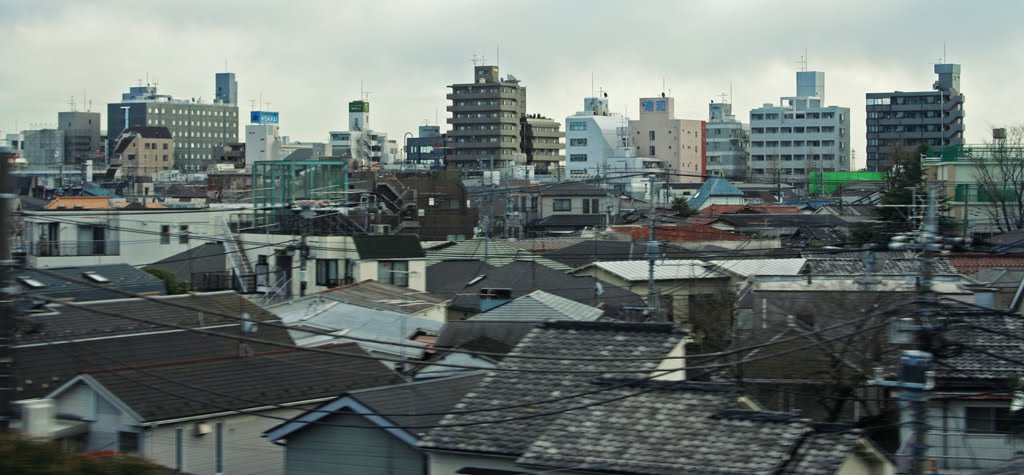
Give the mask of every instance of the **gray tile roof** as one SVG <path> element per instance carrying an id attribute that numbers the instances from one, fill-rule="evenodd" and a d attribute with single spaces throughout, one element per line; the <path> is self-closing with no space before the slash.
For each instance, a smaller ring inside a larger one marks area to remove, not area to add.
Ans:
<path id="1" fill-rule="evenodd" d="M 228 337 L 224 338 L 154 325 L 139 324 L 66 306 L 57 307 L 58 312 L 27 316 L 19 319 L 17 344 L 14 349 L 16 392 L 18 398 L 29 398 L 42 396 L 82 371 L 109 368 L 125 364 L 136 365 L 237 355 L 241 348 L 235 337 L 243 335 L 238 320 L 206 315 L 200 323 L 197 313 L 132 299 L 85 304 L 89 308 L 114 313 L 145 315 L 147 319 L 209 330 Z M 164 298 L 213 311 L 248 312 L 256 322 L 281 322 L 276 316 L 261 309 L 232 292 Z M 291 345 L 293 341 L 284 328 L 260 324 L 255 333 L 244 335 L 257 339 Z M 252 343 L 247 346 L 254 351 L 271 351 L 280 347 Z"/>
<path id="2" fill-rule="evenodd" d="M 93 272 L 107 278 L 110 282 L 102 285 L 118 290 L 149 295 L 162 295 L 167 291 L 163 281 L 139 269 L 127 264 L 114 264 L 109 265 L 55 268 L 47 268 L 46 271 L 59 274 L 67 279 L 47 275 L 33 269 L 16 269 L 13 274 L 15 281 L 29 297 L 36 295 L 79 302 L 119 299 L 126 298 L 123 294 L 76 282 L 84 279 L 83 272 Z M 35 289 L 27 285 L 23 279 L 31 279 L 45 285 L 45 288 Z"/>
<path id="3" fill-rule="evenodd" d="M 500 306 L 472 317 L 471 320 L 484 321 L 537 321 L 560 320 L 591 321 L 597 320 L 604 314 L 603 310 L 554 295 L 541 290 L 537 290 Z"/>
<path id="4" fill-rule="evenodd" d="M 860 431 L 841 429 L 835 432 L 820 432 L 808 435 L 793 455 L 791 460 L 780 474 L 785 475 L 835 474 L 849 455 L 856 447 L 856 443 L 861 437 Z"/>
<path id="5" fill-rule="evenodd" d="M 939 359 L 935 366 L 937 385 L 941 387 L 944 383 L 967 384 L 990 384 L 994 381 L 1004 383 L 1010 379 L 1024 373 L 1024 347 L 1024 316 L 1018 314 L 1002 313 L 995 311 L 981 311 L 967 312 L 954 316 L 949 316 L 947 310 L 947 330 L 943 332 L 944 338 L 951 343 L 963 345 L 962 351 L 956 352 L 952 356 Z"/>
<path id="6" fill-rule="evenodd" d="M 155 267 L 172 273 L 178 280 L 193 281 L 193 274 L 204 273 L 224 272 L 228 271 L 226 251 L 223 243 L 209 242 L 150 264 L 151 267 Z"/>
<path id="7" fill-rule="evenodd" d="M 567 271 L 571 268 L 559 262 L 544 257 L 540 257 L 530 252 L 499 240 L 491 240 L 485 243 L 484 239 L 478 238 L 458 242 L 446 247 L 427 251 L 427 265 L 431 266 L 439 262 L 454 260 L 481 260 L 487 257 L 488 265 L 501 266 L 517 261 L 534 261 L 553 269 Z"/>
<path id="8" fill-rule="evenodd" d="M 596 261 L 615 260 L 645 260 L 646 242 L 636 242 L 624 240 L 588 240 L 547 253 L 545 257 L 555 260 L 572 268 L 578 268 Z M 664 243 L 659 243 L 659 254 L 667 258 L 693 258 L 698 252 Z"/>
<path id="9" fill-rule="evenodd" d="M 332 351 L 343 354 L 327 354 L 296 350 L 261 353 L 250 356 L 236 356 L 139 368 L 103 370 L 87 374 L 128 406 L 146 422 L 194 416 L 219 412 L 332 397 L 344 391 L 400 383 L 402 379 L 378 361 L 348 356 L 346 354 L 367 356 L 357 345 L 348 344 L 329 347 Z"/>
<path id="10" fill-rule="evenodd" d="M 512 290 L 512 298 L 517 298 L 538 289 L 584 304 L 604 309 L 606 316 L 618 317 L 622 306 L 637 307 L 645 306 L 640 295 L 610 284 L 603 284 L 604 293 L 598 297 L 595 292 L 597 279 L 586 276 L 573 276 L 538 263 L 522 261 L 516 261 L 500 267 L 493 267 L 478 261 L 448 261 L 432 265 L 427 270 L 428 291 L 435 294 L 452 297 L 451 308 L 479 311 L 480 305 L 479 290 L 487 288 L 507 288 Z M 485 277 L 472 285 L 466 285 L 480 275 Z"/>
<path id="11" fill-rule="evenodd" d="M 380 310 L 384 310 L 410 314 L 414 314 L 445 303 L 448 299 L 435 295 L 372 280 L 366 280 L 323 292 L 320 294 L 323 298 Z"/>
<path id="12" fill-rule="evenodd" d="M 521 340 L 511 354 L 578 358 L 599 357 L 661 357 L 667 355 L 685 337 L 685 333 L 673 325 L 590 322 L 551 322 L 534 329 Z M 592 384 L 600 374 L 489 372 L 478 386 L 466 395 L 455 408 L 461 410 L 485 409 L 549 399 L 594 388 Z M 554 415 L 499 423 L 434 429 L 420 443 L 426 448 L 518 456 L 524 453 L 536 439 L 558 417 Z M 499 365 L 504 368 L 535 369 L 569 369 L 579 371 L 641 370 L 648 373 L 657 367 L 658 361 L 577 361 L 506 358 Z M 440 424 L 449 424 L 488 421 L 559 411 L 604 397 L 599 394 L 537 405 L 483 412 L 446 415 Z"/>
<path id="13" fill-rule="evenodd" d="M 828 275 L 860 275 L 865 273 L 867 266 L 864 258 L 816 257 L 807 260 L 800 273 L 805 274 Z M 912 257 L 907 258 L 875 256 L 871 268 L 872 274 L 883 275 L 902 275 L 919 273 L 920 268 L 920 260 Z M 933 273 L 941 275 L 955 275 L 960 274 L 952 265 L 948 259 L 939 257 L 933 259 Z"/>

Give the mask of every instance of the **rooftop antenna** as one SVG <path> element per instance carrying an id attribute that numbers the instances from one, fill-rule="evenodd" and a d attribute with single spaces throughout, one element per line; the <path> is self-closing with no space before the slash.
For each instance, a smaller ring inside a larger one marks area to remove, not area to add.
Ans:
<path id="1" fill-rule="evenodd" d="M 594 74 L 592 71 L 591 76 L 591 97 L 594 97 L 595 92 L 594 83 Z"/>
<path id="2" fill-rule="evenodd" d="M 496 63 L 495 65 L 500 68 L 500 43 L 496 44 Z"/>
<path id="3" fill-rule="evenodd" d="M 264 103 L 265 107 L 264 111 L 269 111 L 270 109 L 271 102 L 269 101 L 267 101 Z"/>
<path id="4" fill-rule="evenodd" d="M 805 49 L 805 54 L 801 56 L 799 61 L 797 62 L 800 66 L 800 71 L 805 72 L 807 71 L 807 65 L 808 61 L 806 51 Z"/>
<path id="5" fill-rule="evenodd" d="M 148 72 L 145 73 L 146 79 L 146 85 L 149 86 L 150 86 L 150 84 Z"/>
<path id="6" fill-rule="evenodd" d="M 473 54 L 471 61 L 473 62 L 474 66 L 478 66 L 483 65 L 486 61 L 485 55 L 481 55 Z"/>
<path id="7" fill-rule="evenodd" d="M 254 99 L 250 99 L 249 102 L 251 111 L 255 111 L 256 109 L 256 100 Z"/>
<path id="8" fill-rule="evenodd" d="M 68 102 L 70 109 L 71 112 L 75 112 L 76 111 L 76 107 L 75 100 L 73 96 L 71 96 L 69 103 Z"/>
<path id="9" fill-rule="evenodd" d="M 726 100 L 727 95 L 728 94 L 724 92 L 717 95 L 720 96 L 722 98 L 721 101 L 723 104 L 727 103 L 727 98 Z"/>

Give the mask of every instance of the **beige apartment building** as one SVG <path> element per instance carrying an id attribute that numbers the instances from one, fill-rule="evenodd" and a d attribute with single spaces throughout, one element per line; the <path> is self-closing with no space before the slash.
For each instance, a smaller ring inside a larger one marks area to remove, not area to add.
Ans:
<path id="1" fill-rule="evenodd" d="M 659 97 L 649 98 L 641 98 L 639 119 L 629 121 L 629 133 L 637 156 L 652 157 L 662 162 L 667 172 L 675 175 L 670 175 L 670 182 L 702 182 L 706 172 L 707 164 L 705 147 L 706 131 L 706 121 L 700 120 L 676 119 L 674 112 L 674 98 L 663 95 Z"/>
<path id="2" fill-rule="evenodd" d="M 166 170 L 173 170 L 175 165 L 174 152 L 174 142 L 169 129 L 165 127 L 135 126 L 124 130 L 117 139 L 113 163 L 121 165 L 121 174 L 130 181 L 147 182 L 158 172 Z"/>

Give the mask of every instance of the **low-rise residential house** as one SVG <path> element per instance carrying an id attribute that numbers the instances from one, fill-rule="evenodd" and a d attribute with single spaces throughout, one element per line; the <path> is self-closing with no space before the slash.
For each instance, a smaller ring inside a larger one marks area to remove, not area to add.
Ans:
<path id="1" fill-rule="evenodd" d="M 644 306 L 642 297 L 633 292 L 612 284 L 604 283 L 593 277 L 571 275 L 534 261 L 516 261 L 500 266 L 492 266 L 476 260 L 449 260 L 432 265 L 427 269 L 429 289 L 431 293 L 451 298 L 448 310 L 448 320 L 462 320 L 500 305 L 539 289 L 576 302 L 602 309 L 607 317 L 624 320 L 638 317 L 642 312 L 634 309 Z"/>
<path id="2" fill-rule="evenodd" d="M 354 342 L 370 353 L 394 360 L 422 360 L 425 356 L 427 349 L 443 326 L 443 322 L 412 316 L 394 311 L 374 309 L 337 301 L 319 294 L 290 300 L 266 308 L 280 316 L 297 345 L 305 347 Z M 394 361 L 388 361 L 389 366 L 394 366 Z"/>
<path id="3" fill-rule="evenodd" d="M 536 322 L 561 320 L 578 321 L 595 321 L 601 319 L 604 315 L 604 310 L 574 301 L 541 290 L 537 290 L 471 317 L 470 320 L 479 321 L 532 321 Z"/>
<path id="4" fill-rule="evenodd" d="M 373 309 L 390 311 L 432 320 L 443 323 L 446 319 L 446 310 L 449 299 L 422 291 L 371 280 L 363 280 L 354 283 L 325 291 L 318 294 L 322 298 Z"/>
<path id="5" fill-rule="evenodd" d="M 470 319 L 446 323 L 432 348 L 433 356 L 430 360 L 413 368 L 412 372 L 415 380 L 424 380 L 462 374 L 478 370 L 493 370 L 507 353 L 513 349 L 526 335 L 542 323 L 537 321 L 526 322 L 520 321 L 479 321 Z"/>
<path id="6" fill-rule="evenodd" d="M 80 302 L 118 299 L 130 297 L 123 292 L 145 296 L 165 295 L 166 287 L 163 281 L 146 272 L 126 264 L 112 264 L 110 265 L 39 269 L 17 269 L 14 273 L 14 280 L 19 286 L 22 292 L 33 298 L 57 299 L 64 301 Z M 114 290 L 97 288 L 95 284 L 101 284 Z"/>
<path id="7" fill-rule="evenodd" d="M 525 228 L 521 235 L 526 236 L 568 235 L 589 228 L 602 228 L 619 222 L 618 199 L 612 191 L 591 184 L 576 182 L 563 182 L 539 187 L 521 192 L 520 203 L 523 207 Z"/>
<path id="8" fill-rule="evenodd" d="M 426 252 L 428 267 L 442 261 L 459 260 L 477 260 L 482 261 L 486 264 L 499 267 L 517 261 L 533 261 L 555 270 L 564 271 L 570 271 L 572 267 L 551 259 L 537 255 L 512 244 L 508 241 L 492 239 L 475 238 L 463 241 L 442 243 L 438 245 L 432 245 Z"/>
<path id="9" fill-rule="evenodd" d="M 266 431 L 265 435 L 268 440 L 285 448 L 285 475 L 303 475 L 349 473 L 372 475 L 402 474 L 407 475 L 427 474 L 427 456 L 416 444 L 428 430 L 439 421 L 444 413 L 451 412 L 458 401 L 481 380 L 482 375 L 477 373 L 385 387 L 352 391 L 341 395 L 303 414 Z"/>
<path id="10" fill-rule="evenodd" d="M 127 366 L 84 372 L 47 394 L 43 399 L 21 401 L 22 424 L 29 436 L 58 438 L 78 452 L 109 450 L 136 455 L 182 472 L 198 474 L 253 473 L 279 474 L 284 472 L 284 450 L 261 439 L 264 431 L 346 391 L 400 383 L 402 379 L 353 344 L 324 348 L 324 352 L 292 350 L 257 353 L 153 365 Z"/>
<path id="11" fill-rule="evenodd" d="M 721 229 L 759 238 L 780 238 L 784 247 L 819 247 L 829 245 L 843 246 L 847 243 L 851 223 L 842 217 L 826 214 L 786 214 L 756 215 L 719 215 L 702 223 Z"/>
<path id="12" fill-rule="evenodd" d="M 51 305 L 38 312 L 23 315 L 17 319 L 16 343 L 14 347 L 14 399 L 39 398 L 87 369 L 99 369 L 129 365 L 149 365 L 177 361 L 233 356 L 249 351 L 268 351 L 295 344 L 279 318 L 235 293 L 228 291 L 196 294 L 132 298 Z M 241 337 L 258 338 L 262 343 L 246 343 L 237 341 Z M 109 295 L 113 292 L 93 288 L 96 293 Z"/>
<path id="13" fill-rule="evenodd" d="M 645 260 L 647 246 L 646 235 L 640 240 L 589 239 L 546 254 L 544 256 L 575 269 L 599 261 L 638 260 Z M 670 259 L 676 259 L 695 258 L 695 252 L 670 243 L 658 242 L 658 256 Z M 612 229 L 618 230 L 624 228 L 617 226 Z"/>
<path id="14" fill-rule="evenodd" d="M 661 300 L 657 304 L 668 320 L 684 323 L 692 323 L 691 317 L 709 310 L 706 306 L 719 301 L 729 292 L 729 277 L 705 266 L 704 261 L 664 259 L 656 261 L 654 268 L 655 289 Z M 574 270 L 573 274 L 579 276 L 590 276 L 608 284 L 623 288 L 646 298 L 648 292 L 649 262 L 637 260 L 635 261 L 600 261 Z"/>
<path id="15" fill-rule="evenodd" d="M 730 277 L 730 289 L 737 294 L 751 278 L 763 275 L 798 275 L 806 262 L 806 258 L 766 258 L 764 259 L 713 259 L 705 261 L 707 266 Z"/>
<path id="16" fill-rule="evenodd" d="M 801 208 L 796 206 L 770 205 L 765 205 L 747 204 L 739 205 L 715 204 L 703 208 L 698 211 L 698 215 L 706 215 L 743 214 L 800 214 L 803 212 Z"/>
<path id="17" fill-rule="evenodd" d="M 689 198 L 687 203 L 690 208 L 698 211 L 709 206 L 716 205 L 745 205 L 745 197 L 744 193 L 726 179 L 719 177 L 709 177 L 696 192 Z"/>

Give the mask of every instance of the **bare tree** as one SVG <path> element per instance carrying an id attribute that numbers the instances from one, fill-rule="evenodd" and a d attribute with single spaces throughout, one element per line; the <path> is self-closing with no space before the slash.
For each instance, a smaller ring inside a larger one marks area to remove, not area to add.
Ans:
<path id="1" fill-rule="evenodd" d="M 1001 232 L 1024 229 L 1024 125 L 1018 125 L 1006 130 L 1006 137 L 994 139 L 983 151 L 984 156 L 969 158 L 973 160 L 978 190 L 978 203 L 990 218 L 993 225 Z"/>

